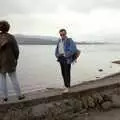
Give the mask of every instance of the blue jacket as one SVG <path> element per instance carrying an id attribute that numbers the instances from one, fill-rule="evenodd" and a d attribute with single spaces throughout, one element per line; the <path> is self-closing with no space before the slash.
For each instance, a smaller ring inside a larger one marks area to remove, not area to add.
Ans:
<path id="1" fill-rule="evenodd" d="M 65 57 L 67 61 L 68 64 L 72 64 L 70 63 L 74 62 L 72 58 L 72 56 L 77 50 L 75 42 L 70 38 L 67 38 L 67 40 L 64 40 L 64 45 Z M 55 55 L 57 58 L 58 59 L 60 55 L 58 49 L 58 47 L 60 40 L 59 38 L 55 52 Z"/>

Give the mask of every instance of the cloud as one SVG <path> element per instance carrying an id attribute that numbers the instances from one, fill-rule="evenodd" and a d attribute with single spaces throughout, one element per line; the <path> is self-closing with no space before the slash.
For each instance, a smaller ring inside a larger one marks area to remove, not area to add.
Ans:
<path id="1" fill-rule="evenodd" d="M 70 9 L 74 11 L 81 12 L 81 11 L 84 12 L 89 12 L 94 9 L 105 8 L 110 8 L 119 9 L 120 7 L 120 1 L 118 0 L 83 0 L 85 1 L 81 0 L 70 0 L 72 1 L 68 2 L 68 5 Z"/>
<path id="2" fill-rule="evenodd" d="M 4 16 L 12 14 L 26 14 L 37 13 L 41 14 L 39 13 L 48 13 L 56 11 L 56 10 L 59 5 L 58 1 L 54 0 L 3 0 L 3 1 L 1 0 L 0 3 L 1 12 L 0 10 L 0 16 Z"/>
<path id="3" fill-rule="evenodd" d="M 120 23 L 119 25 L 120 17 L 120 10 L 110 9 L 95 9 L 88 13 L 79 13 L 71 11 L 68 10 L 63 7 L 62 11 L 58 11 L 58 13 L 51 13 L 43 14 L 45 13 L 38 15 L 40 14 L 16 15 L 8 15 L 7 17 L 3 17 L 3 19 L 6 19 L 10 21 L 12 25 L 12 29 L 11 31 L 15 33 L 17 32 L 31 34 L 52 34 L 57 35 L 57 30 L 59 30 L 59 28 L 64 27 L 67 29 L 68 29 L 70 35 L 75 34 L 73 35 L 78 36 L 82 34 L 86 35 L 87 34 L 104 35 L 114 33 L 120 33 Z"/>
<path id="4" fill-rule="evenodd" d="M 120 34 L 120 23 L 119 25 L 120 17 L 120 4 L 119 0 L 99 0 L 101 1 L 95 0 L 83 0 L 85 1 L 79 0 L 62 0 L 58 2 L 59 1 L 53 0 L 43 0 L 45 1 L 39 0 L 17 0 L 19 1 L 13 0 L 3 0 L 5 1 L 0 1 L 0 8 L 2 9 L 0 12 L 0 19 L 7 19 L 11 24 L 11 32 L 13 33 L 30 34 L 34 34 L 41 35 L 39 34 L 46 35 L 53 35 L 57 36 L 58 34 L 58 30 L 61 28 L 65 28 L 68 30 L 68 34 L 73 37 L 77 39 L 80 38 L 82 39 L 82 37 L 87 36 L 85 39 L 89 39 L 88 37 L 91 36 L 104 36 L 112 34 Z"/>
<path id="5" fill-rule="evenodd" d="M 119 9 L 120 7 L 120 1 L 118 0 L 83 0 L 85 1 L 81 0 L 59 0 L 61 1 L 53 0 L 1 0 L 0 3 L 1 12 L 0 10 L 0 16 L 4 16 L 12 14 L 23 14 L 40 13 L 38 14 L 45 13 L 53 13 L 57 11 L 59 7 L 60 6 L 64 6 L 70 10 L 70 11 L 83 12 L 89 12 L 94 9 L 99 8 L 115 8 Z"/>

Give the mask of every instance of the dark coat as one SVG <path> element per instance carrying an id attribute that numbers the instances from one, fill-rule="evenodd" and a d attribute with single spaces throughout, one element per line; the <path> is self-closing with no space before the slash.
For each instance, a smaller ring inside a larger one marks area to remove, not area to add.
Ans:
<path id="1" fill-rule="evenodd" d="M 19 54 L 19 49 L 16 41 L 14 36 L 8 33 L 0 33 L 0 73 L 4 73 L 9 72 L 7 73 L 14 72 L 16 70 L 17 62 Z"/>

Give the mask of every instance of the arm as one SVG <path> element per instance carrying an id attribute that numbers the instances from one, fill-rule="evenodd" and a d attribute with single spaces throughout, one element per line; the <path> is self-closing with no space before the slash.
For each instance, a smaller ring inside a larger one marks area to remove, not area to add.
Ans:
<path id="1" fill-rule="evenodd" d="M 19 54 L 19 48 L 16 40 L 14 36 L 12 36 L 12 38 L 11 43 L 13 52 L 16 60 L 18 60 Z"/>
<path id="2" fill-rule="evenodd" d="M 59 57 L 58 48 L 59 40 L 58 42 L 55 50 L 55 55 L 57 59 Z"/>
<path id="3" fill-rule="evenodd" d="M 71 57 L 77 50 L 77 48 L 75 43 L 70 37 L 69 42 L 69 48 L 66 52 L 66 56 L 65 54 L 66 57 Z"/>
<path id="4" fill-rule="evenodd" d="M 58 56 L 58 45 L 55 50 L 55 55 L 57 59 Z"/>

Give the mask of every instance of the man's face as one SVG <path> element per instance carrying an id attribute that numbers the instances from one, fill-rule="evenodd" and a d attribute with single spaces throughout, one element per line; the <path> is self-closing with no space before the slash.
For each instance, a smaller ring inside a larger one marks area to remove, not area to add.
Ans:
<path id="1" fill-rule="evenodd" d="M 59 32 L 61 39 L 65 39 L 66 37 L 66 32 L 64 31 L 60 32 Z"/>

